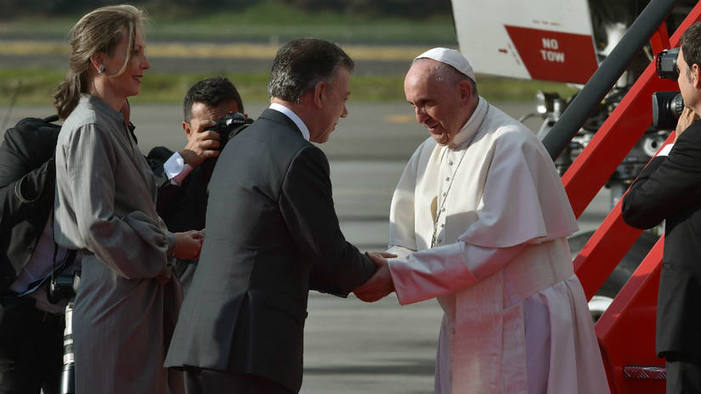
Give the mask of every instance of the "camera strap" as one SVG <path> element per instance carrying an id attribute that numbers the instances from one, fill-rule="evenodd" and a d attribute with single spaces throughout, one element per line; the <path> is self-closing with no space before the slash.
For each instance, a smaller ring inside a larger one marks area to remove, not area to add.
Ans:
<path id="1" fill-rule="evenodd" d="M 68 267 L 71 266 L 77 255 L 77 251 L 68 249 L 65 249 L 65 253 L 61 256 L 61 260 L 57 262 L 58 258 L 59 247 L 52 235 L 53 251 L 51 265 L 51 270 L 45 273 L 41 278 L 29 283 L 24 291 L 18 293 L 10 291 L 0 296 L 0 303 L 5 302 L 11 302 L 32 294 L 40 288 L 54 279 L 59 274 Z M 53 223 L 54 218 L 52 208 L 50 219 Z"/>
<path id="2" fill-rule="evenodd" d="M 59 247 L 55 240 L 55 236 L 53 236 L 53 230 L 52 235 L 54 247 L 53 251 L 52 264 L 52 268 L 50 276 L 48 278 L 53 282 L 55 277 L 72 264 L 75 259 L 76 255 L 76 250 L 70 249 L 66 249 L 66 253 L 63 257 L 62 261 L 57 265 L 57 258 Z M 51 214 L 52 224 L 54 221 L 54 211 L 52 208 Z M 43 282 L 46 282 L 46 278 L 44 278 Z"/>
<path id="3" fill-rule="evenodd" d="M 29 284 L 28 288 L 23 292 L 4 297 L 5 299 L 20 298 L 32 294 L 45 284 L 53 281 L 55 277 L 65 269 L 71 265 L 75 258 L 76 254 L 76 250 L 69 250 L 61 262 L 57 264 L 56 259 L 58 246 L 54 241 L 54 259 L 52 271 L 46 276 Z"/>

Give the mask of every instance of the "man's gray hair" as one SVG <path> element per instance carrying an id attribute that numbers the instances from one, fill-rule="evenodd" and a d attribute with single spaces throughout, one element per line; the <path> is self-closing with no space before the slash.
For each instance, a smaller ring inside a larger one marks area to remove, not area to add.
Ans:
<path id="1" fill-rule="evenodd" d="M 279 49 L 272 65 L 270 79 L 268 86 L 268 92 L 270 96 L 291 102 L 298 102 L 303 94 L 321 81 L 329 81 L 335 74 L 339 66 L 351 71 L 354 67 L 354 62 L 341 48 L 334 44 L 324 40 L 308 38 L 292 40 Z"/>

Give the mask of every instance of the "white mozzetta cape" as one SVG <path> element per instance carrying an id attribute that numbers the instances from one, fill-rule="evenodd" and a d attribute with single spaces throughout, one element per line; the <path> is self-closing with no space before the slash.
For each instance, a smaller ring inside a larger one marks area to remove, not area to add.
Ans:
<path id="1" fill-rule="evenodd" d="M 390 251 L 398 254 L 399 258 L 390 260 L 390 269 L 399 303 L 407 304 L 437 297 L 444 310 L 436 369 L 436 393 L 527 393 L 605 393 L 609 390 L 584 293 L 574 273 L 566 237 L 577 230 L 576 222 L 560 179 L 547 152 L 530 130 L 481 98 L 478 107 L 450 146 L 440 146 L 430 137 L 416 150 L 405 169 L 394 194 L 390 214 Z M 435 229 L 436 247 L 430 248 Z"/>

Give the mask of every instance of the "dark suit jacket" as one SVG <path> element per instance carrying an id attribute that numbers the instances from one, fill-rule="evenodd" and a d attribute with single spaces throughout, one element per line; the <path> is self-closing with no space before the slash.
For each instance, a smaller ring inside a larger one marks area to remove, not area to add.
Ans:
<path id="1" fill-rule="evenodd" d="M 300 389 L 302 377 L 303 332 L 309 288 L 345 296 L 375 272 L 373 263 L 345 240 L 340 230 L 333 204 L 328 162 L 322 151 L 305 140 L 293 122 L 280 112 L 267 109 L 258 120 L 226 145 L 219 158 L 211 180 L 206 223 L 207 233 L 198 268 L 182 308 L 166 361 L 166 367 L 190 366 L 242 373 L 249 373 L 268 378 L 295 392 Z"/>
<path id="2" fill-rule="evenodd" d="M 179 186 L 171 184 L 164 170 L 164 163 L 175 153 L 166 147 L 159 146 L 152 149 L 146 157 L 156 178 L 156 182 L 159 186 L 156 206 L 158 214 L 164 221 L 171 232 L 182 232 L 190 230 L 202 230 L 205 226 L 205 220 L 208 195 L 207 188 L 216 159 L 209 159 L 192 170 Z M 197 265 L 197 260 L 190 260 L 176 259 L 174 270 L 183 287 L 183 293 L 186 294 L 188 290 Z"/>
<path id="3" fill-rule="evenodd" d="M 191 230 L 202 230 L 205 226 L 205 219 L 208 195 L 207 188 L 215 160 L 211 158 L 193 169 L 179 186 L 171 184 L 164 172 L 163 164 L 175 153 L 166 147 L 155 147 L 148 153 L 147 160 L 156 177 L 156 181 L 159 186 L 157 201 L 157 210 L 159 215 L 164 221 L 171 232 L 181 232 Z"/>
<path id="4" fill-rule="evenodd" d="M 4 141 L 0 148 L 0 294 L 4 293 L 29 261 L 46 224 L 53 207 L 55 182 L 54 152 L 60 127 L 48 124 L 40 119 L 27 118 L 22 120 L 13 128 L 8 129 L 4 136 Z"/>
<path id="5" fill-rule="evenodd" d="M 623 199 L 623 219 L 631 226 L 643 229 L 650 228 L 665 220 L 665 242 L 658 298 L 656 341 L 656 350 L 661 357 L 670 352 L 701 360 L 701 315 L 699 308 L 701 297 L 701 121 L 697 121 L 690 126 L 677 140 L 668 156 L 654 158 L 636 179 Z"/>

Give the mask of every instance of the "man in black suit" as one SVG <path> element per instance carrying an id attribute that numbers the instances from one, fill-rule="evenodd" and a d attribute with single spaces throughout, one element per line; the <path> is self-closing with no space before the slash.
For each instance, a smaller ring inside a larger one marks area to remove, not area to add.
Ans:
<path id="1" fill-rule="evenodd" d="M 650 162 L 631 186 L 623 201 L 623 219 L 630 225 L 644 230 L 665 221 L 665 245 L 658 297 L 656 337 L 656 349 L 658 356 L 666 358 L 667 382 L 667 393 L 701 393 L 701 316 L 698 305 L 701 294 L 701 122 L 695 114 L 701 113 L 701 23 L 695 23 L 683 34 L 677 64 L 679 73 L 677 81 L 686 107 L 677 127 L 677 137 L 670 151 L 667 147 Z"/>
<path id="2" fill-rule="evenodd" d="M 207 188 L 220 148 L 221 141 L 218 132 L 210 129 L 215 123 L 225 118 L 228 113 L 244 113 L 244 107 L 241 97 L 235 86 L 225 77 L 215 77 L 199 81 L 190 88 L 185 96 L 183 104 L 184 119 L 182 124 L 188 143 L 179 153 L 162 146 L 155 147 L 149 152 L 148 159 L 152 169 L 161 182 L 158 193 L 157 206 L 158 213 L 172 232 L 180 232 L 204 229 L 207 203 Z M 178 260 L 175 265 L 175 271 L 183 286 L 184 294 L 188 290 L 197 262 L 192 260 Z"/>
<path id="3" fill-rule="evenodd" d="M 330 42 L 314 39 L 298 39 L 288 43 L 279 50 L 273 63 L 269 85 L 271 105 L 255 122 L 226 146 L 220 155 L 211 180 L 206 222 L 207 234 L 198 267 L 183 305 L 166 360 L 166 367 L 185 367 L 187 393 L 294 393 L 300 390 L 302 378 L 303 331 L 309 289 L 314 289 L 344 296 L 371 277 L 376 270 L 373 262 L 347 242 L 340 231 L 332 200 L 328 161 L 322 151 L 308 141 L 324 143 L 340 118 L 347 115 L 345 103 L 349 95 L 349 79 L 354 63 L 343 50 Z"/>

